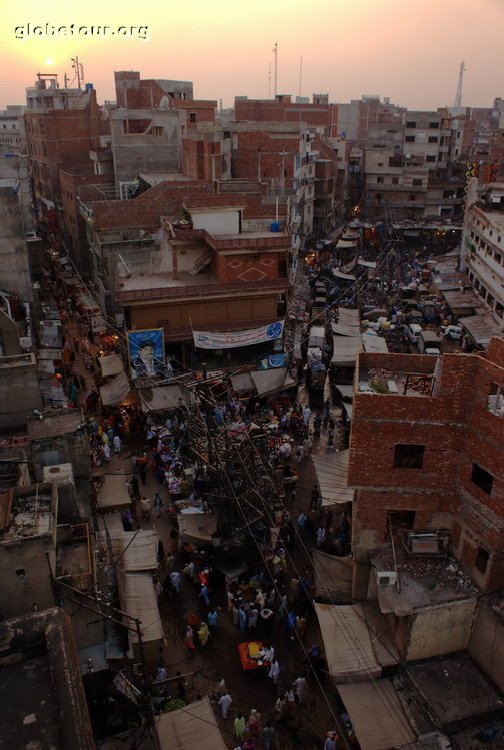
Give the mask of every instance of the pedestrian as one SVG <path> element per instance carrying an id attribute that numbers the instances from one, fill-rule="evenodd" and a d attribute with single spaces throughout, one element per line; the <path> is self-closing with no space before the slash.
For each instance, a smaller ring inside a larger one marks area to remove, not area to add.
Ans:
<path id="1" fill-rule="evenodd" d="M 321 547 L 323 544 L 325 540 L 326 534 L 325 528 L 324 526 L 320 526 L 317 530 L 316 535 L 317 547 Z"/>
<path id="2" fill-rule="evenodd" d="M 114 451 L 117 456 L 120 455 L 122 445 L 121 444 L 121 440 L 118 434 L 116 434 L 113 438 L 113 445 Z"/>
<path id="3" fill-rule="evenodd" d="M 253 608 L 249 610 L 248 617 L 248 628 L 252 630 L 255 630 L 257 626 L 258 616 L 258 611 L 253 606 Z"/>
<path id="4" fill-rule="evenodd" d="M 156 678 L 157 681 L 163 681 L 167 679 L 167 671 L 165 667 L 160 665 L 157 669 Z"/>
<path id="5" fill-rule="evenodd" d="M 297 615 L 296 622 L 296 630 L 301 641 L 304 637 L 306 630 L 306 618 L 300 615 Z"/>
<path id="6" fill-rule="evenodd" d="M 200 591 L 198 596 L 203 600 L 204 604 L 208 607 L 209 605 L 209 600 L 208 589 L 206 585 L 202 584 Z"/>
<path id="7" fill-rule="evenodd" d="M 301 464 L 305 454 L 305 448 L 303 443 L 301 443 L 297 446 L 296 450 L 296 454 L 297 464 Z"/>
<path id="8" fill-rule="evenodd" d="M 105 443 L 101 447 L 101 452 L 104 460 L 107 464 L 110 460 L 111 454 L 109 445 Z"/>
<path id="9" fill-rule="evenodd" d="M 157 518 L 160 518 L 161 513 L 161 509 L 163 506 L 161 498 L 159 494 L 160 493 L 156 493 L 154 497 L 154 506 L 156 510 L 156 511 Z"/>
<path id="10" fill-rule="evenodd" d="M 202 621 L 199 628 L 197 633 L 199 639 L 202 646 L 205 646 L 208 640 L 210 633 L 208 626 L 206 622 Z"/>
<path id="11" fill-rule="evenodd" d="M 327 398 L 324 403 L 324 413 L 328 420 L 329 419 L 331 410 L 331 403 L 330 398 Z"/>
<path id="12" fill-rule="evenodd" d="M 262 628 L 264 633 L 267 638 L 271 638 L 273 627 L 273 620 L 274 612 L 269 608 L 263 608 L 260 613 L 261 620 L 262 624 Z"/>
<path id="13" fill-rule="evenodd" d="M 247 627 L 247 613 L 243 605 L 241 605 L 239 609 L 239 625 L 241 632 L 245 631 Z"/>
<path id="14" fill-rule="evenodd" d="M 277 685 L 280 670 L 279 663 L 274 657 L 270 664 L 269 672 L 268 673 L 268 677 L 272 680 L 274 685 Z"/>
<path id="15" fill-rule="evenodd" d="M 241 741 L 243 738 L 245 731 L 245 719 L 242 713 L 238 712 L 237 716 L 234 721 L 233 726 L 233 730 L 236 737 Z"/>
<path id="16" fill-rule="evenodd" d="M 227 693 L 227 690 L 224 678 L 220 677 L 219 677 L 217 681 L 216 687 L 214 692 L 215 694 L 216 699 L 218 699 L 223 695 Z"/>
<path id="17" fill-rule="evenodd" d="M 314 510 L 318 505 L 320 493 L 320 489 L 318 484 L 316 483 L 313 488 L 312 490 L 310 504 L 310 510 Z"/>
<path id="18" fill-rule="evenodd" d="M 192 652 L 196 651 L 195 650 L 194 641 L 194 637 L 193 628 L 189 625 L 187 625 L 185 637 L 185 644 L 188 649 Z"/>
<path id="19" fill-rule="evenodd" d="M 302 673 L 299 673 L 297 679 L 291 685 L 295 688 L 295 691 L 300 703 L 302 703 L 304 695 L 306 688 L 306 679 Z"/>
<path id="20" fill-rule="evenodd" d="M 324 748 L 324 750 L 336 750 L 336 742 L 338 738 L 337 732 L 333 731 L 331 731 L 327 733 L 327 737 L 325 741 Z"/>
<path id="21" fill-rule="evenodd" d="M 177 594 L 180 594 L 181 576 L 179 572 L 175 570 L 174 571 L 170 573 L 170 581 L 173 588 Z"/>
<path id="22" fill-rule="evenodd" d="M 330 430 L 329 434 L 326 449 L 326 453 L 335 453 L 336 449 L 334 445 L 333 433 Z"/>
<path id="23" fill-rule="evenodd" d="M 237 604 L 233 604 L 232 611 L 232 623 L 234 627 L 239 627 L 240 623 L 239 608 L 235 605 Z"/>
<path id="24" fill-rule="evenodd" d="M 222 719 L 226 720 L 228 716 L 231 704 L 232 704 L 232 699 L 228 692 L 224 693 L 217 702 L 221 710 Z"/>
<path id="25" fill-rule="evenodd" d="M 310 408 L 307 404 L 304 408 L 302 413 L 303 421 L 305 428 L 307 429 L 309 425 L 309 421 L 311 416 L 311 410 Z"/>
<path id="26" fill-rule="evenodd" d="M 214 633 L 217 629 L 218 618 L 218 614 L 214 607 L 212 608 L 208 614 L 207 617 L 209 627 L 211 632 Z"/>
<path id="27" fill-rule="evenodd" d="M 264 750 L 272 750 L 274 746 L 275 731 L 271 723 L 271 721 L 267 721 L 266 725 L 264 728 L 262 733 L 263 747 Z"/>
<path id="28" fill-rule="evenodd" d="M 252 734 L 260 732 L 261 722 L 262 717 L 260 713 L 255 709 L 251 709 L 250 715 L 246 725 L 247 732 Z"/>
<path id="29" fill-rule="evenodd" d="M 158 580 L 154 585 L 157 600 L 159 602 L 164 591 L 164 588 L 161 582 L 161 581 Z"/>

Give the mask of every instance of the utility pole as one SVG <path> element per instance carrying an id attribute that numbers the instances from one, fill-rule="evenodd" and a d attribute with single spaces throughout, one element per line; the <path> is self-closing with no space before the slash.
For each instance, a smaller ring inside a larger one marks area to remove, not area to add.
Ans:
<path id="1" fill-rule="evenodd" d="M 301 55 L 300 59 L 300 63 L 299 82 L 299 96 L 301 99 L 302 91 L 302 78 L 303 62 L 303 58 Z"/>
<path id="2" fill-rule="evenodd" d="M 274 96 L 276 100 L 277 94 L 277 73 L 278 51 L 278 45 L 276 41 L 273 49 L 274 57 Z"/>
<path id="3" fill-rule="evenodd" d="M 268 99 L 271 99 L 271 62 L 269 62 L 268 75 Z"/>
<path id="4" fill-rule="evenodd" d="M 82 63 L 79 62 L 78 56 L 74 57 L 76 58 L 71 58 L 72 62 L 72 66 L 75 72 L 74 80 L 77 79 L 77 88 L 80 89 L 84 78 L 84 73 Z"/>
<path id="5" fill-rule="evenodd" d="M 460 65 L 458 83 L 457 89 L 454 106 L 458 108 L 462 108 L 462 88 L 464 72 L 466 71 L 465 64 L 463 60 Z"/>

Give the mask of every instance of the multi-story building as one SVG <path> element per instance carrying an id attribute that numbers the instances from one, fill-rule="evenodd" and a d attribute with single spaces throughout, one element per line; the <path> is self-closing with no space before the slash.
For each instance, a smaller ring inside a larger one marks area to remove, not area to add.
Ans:
<path id="1" fill-rule="evenodd" d="M 89 152 L 100 148 L 100 134 L 105 129 L 92 85 L 86 83 L 86 90 L 59 87 L 56 76 L 39 75 L 34 87 L 27 89 L 27 109 L 24 115 L 29 158 L 31 163 L 34 203 L 38 230 L 57 244 L 59 232 L 62 228 L 60 217 L 62 202 L 60 179 L 60 168 L 67 166 L 75 167 L 89 163 Z"/>
<path id="2" fill-rule="evenodd" d="M 504 183 L 496 183 L 489 185 L 478 186 L 477 180 L 473 179 L 468 190 L 461 250 L 461 269 L 465 271 L 482 306 L 492 317 L 500 329 L 504 329 Z"/>
<path id="3" fill-rule="evenodd" d="M 353 511 L 353 552 L 355 563 L 354 595 L 360 599 L 367 595 L 370 551 L 390 547 L 392 540 L 402 548 L 408 532 L 449 533 L 448 548 L 481 590 L 491 591 L 504 585 L 504 515 L 502 502 L 504 495 L 504 445 L 502 439 L 504 412 L 504 339 L 493 338 L 485 354 L 445 354 L 436 359 L 420 355 L 360 354 L 355 382 L 359 384 L 354 394 L 348 483 L 357 489 Z"/>
<path id="4" fill-rule="evenodd" d="M 26 152 L 26 144 L 24 120 L 23 115 L 26 108 L 20 105 L 7 105 L 6 109 L 0 112 L 0 148 L 5 152 L 20 154 Z"/>

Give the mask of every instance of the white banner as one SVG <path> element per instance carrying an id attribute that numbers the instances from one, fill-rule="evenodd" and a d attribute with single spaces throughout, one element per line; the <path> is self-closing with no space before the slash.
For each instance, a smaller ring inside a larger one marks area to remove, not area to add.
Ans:
<path id="1" fill-rule="evenodd" d="M 262 327 L 243 331 L 229 332 L 223 332 L 193 331 L 193 336 L 195 347 L 203 349 L 224 349 L 252 345 L 274 340 L 280 338 L 283 333 L 284 321 L 279 321 Z"/>

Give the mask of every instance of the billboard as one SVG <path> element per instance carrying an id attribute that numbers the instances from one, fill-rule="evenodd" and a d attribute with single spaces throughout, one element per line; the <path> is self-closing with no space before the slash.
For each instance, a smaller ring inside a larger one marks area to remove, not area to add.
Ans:
<path id="1" fill-rule="evenodd" d="M 127 331 L 128 339 L 131 374 L 131 380 L 142 378 L 165 377 L 166 375 L 164 343 L 164 329 L 162 328 Z"/>
<path id="2" fill-rule="evenodd" d="M 283 321 L 279 321 L 259 328 L 250 329 L 242 331 L 228 332 L 193 331 L 194 347 L 205 349 L 222 349 L 253 345 L 270 341 L 280 338 L 283 334 Z"/>

